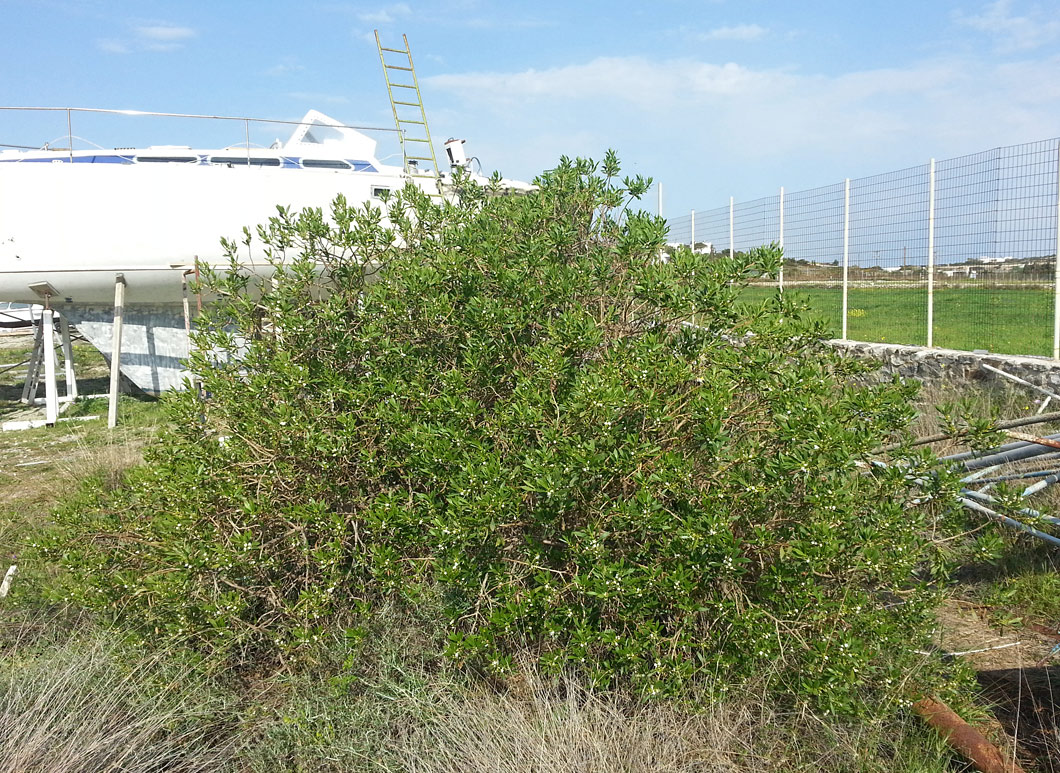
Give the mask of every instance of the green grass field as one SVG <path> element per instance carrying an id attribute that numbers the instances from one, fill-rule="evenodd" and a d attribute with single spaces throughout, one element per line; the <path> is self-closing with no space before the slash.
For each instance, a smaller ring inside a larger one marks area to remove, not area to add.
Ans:
<path id="1" fill-rule="evenodd" d="M 966 350 L 984 349 L 995 353 L 1050 356 L 1052 352 L 1054 295 L 1051 290 L 1036 288 L 1008 288 L 967 287 L 935 289 L 934 346 Z M 850 288 L 848 298 L 848 339 L 914 345 L 926 345 L 927 287 L 911 288 Z M 785 290 L 800 295 L 822 318 L 836 337 L 840 336 L 842 295 L 841 288 L 797 287 Z M 753 286 L 747 290 L 746 298 L 753 301 L 762 300 L 775 290 Z"/>

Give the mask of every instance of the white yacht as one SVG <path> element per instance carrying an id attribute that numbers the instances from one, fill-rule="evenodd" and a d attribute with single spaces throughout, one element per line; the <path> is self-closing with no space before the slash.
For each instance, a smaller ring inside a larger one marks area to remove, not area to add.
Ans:
<path id="1" fill-rule="evenodd" d="M 446 176 L 408 162 L 403 166 L 386 165 L 377 156 L 376 141 L 365 133 L 312 110 L 295 124 L 289 140 L 264 147 L 243 146 L 209 149 L 173 145 L 114 149 L 73 149 L 73 136 L 68 148 L 0 149 L 0 302 L 48 304 L 75 325 L 104 355 L 110 358 L 116 277 L 122 275 L 125 285 L 120 370 L 142 389 L 152 394 L 180 386 L 186 373 L 181 365 L 189 350 L 181 287 L 197 260 L 209 265 L 226 265 L 219 239 L 240 237 L 244 226 L 252 228 L 276 214 L 276 206 L 327 208 L 339 192 L 354 204 L 380 199 L 385 191 L 400 189 L 410 179 L 430 194 L 444 193 Z M 449 164 L 471 168 L 459 139 L 446 142 Z M 264 256 L 250 254 L 247 263 L 265 265 Z M 510 188 L 528 189 L 524 183 L 506 181 Z"/>

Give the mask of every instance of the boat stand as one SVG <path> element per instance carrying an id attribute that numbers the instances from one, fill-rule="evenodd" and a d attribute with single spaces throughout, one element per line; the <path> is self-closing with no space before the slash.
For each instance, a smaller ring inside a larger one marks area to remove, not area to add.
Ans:
<path id="1" fill-rule="evenodd" d="M 58 419 L 60 402 L 69 403 L 76 399 L 78 393 L 74 367 L 74 360 L 68 320 L 47 307 L 42 312 L 34 333 L 34 347 L 28 363 L 27 374 L 22 393 L 21 401 L 28 405 L 36 405 L 40 402 L 37 397 L 43 370 L 45 392 L 45 424 L 52 427 Z M 65 397 L 59 398 L 57 378 L 57 360 L 55 342 L 55 321 L 58 316 L 65 380 Z"/>
<path id="2" fill-rule="evenodd" d="M 43 360 L 43 318 L 35 325 L 34 338 L 34 346 L 29 360 L 27 374 L 22 393 L 21 402 L 31 405 L 35 400 L 39 382 L 40 372 Z"/>

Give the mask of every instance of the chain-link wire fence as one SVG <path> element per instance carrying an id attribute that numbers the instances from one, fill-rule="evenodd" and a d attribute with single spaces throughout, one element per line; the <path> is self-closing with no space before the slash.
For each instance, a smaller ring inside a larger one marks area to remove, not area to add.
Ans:
<path id="1" fill-rule="evenodd" d="M 1060 356 L 1060 323 L 1056 258 L 1060 237 L 1060 140 L 1054 139 L 1002 148 L 798 192 L 789 192 L 721 207 L 670 219 L 670 242 L 693 246 L 704 253 L 726 254 L 776 242 L 784 246 L 785 261 L 780 281 L 755 283 L 748 291 L 749 298 L 777 291 L 798 292 L 838 338 L 1028 355 Z"/>

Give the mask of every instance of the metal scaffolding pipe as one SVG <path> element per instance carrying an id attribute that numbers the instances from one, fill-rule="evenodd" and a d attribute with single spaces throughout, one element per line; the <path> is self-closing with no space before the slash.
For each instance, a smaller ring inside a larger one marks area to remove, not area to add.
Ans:
<path id="1" fill-rule="evenodd" d="M 1028 507 L 1024 507 L 1017 511 L 1032 518 L 1043 520 L 1056 525 L 1060 525 L 1060 518 L 1044 514 L 1037 510 Z M 998 501 L 996 498 L 982 491 L 977 491 L 969 489 L 962 489 L 961 494 L 965 495 L 984 502 L 993 503 Z"/>
<path id="2" fill-rule="evenodd" d="M 974 456 L 979 453 L 963 454 L 942 459 L 942 461 L 955 462 L 963 462 L 964 468 L 970 472 L 987 467 L 1043 456 L 1053 452 L 1052 448 L 1037 443 L 1018 441 L 1019 442 L 1004 445 L 985 456 Z M 1060 439 L 1060 434 L 1046 436 L 1046 439 L 1055 440 Z"/>
<path id="3" fill-rule="evenodd" d="M 965 508 L 985 515 L 994 520 L 1027 533 L 1049 543 L 1060 546 L 1060 539 L 1009 517 L 1005 516 L 970 499 L 962 497 L 960 501 Z"/>

